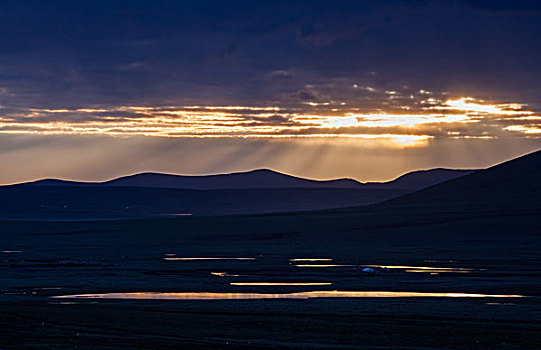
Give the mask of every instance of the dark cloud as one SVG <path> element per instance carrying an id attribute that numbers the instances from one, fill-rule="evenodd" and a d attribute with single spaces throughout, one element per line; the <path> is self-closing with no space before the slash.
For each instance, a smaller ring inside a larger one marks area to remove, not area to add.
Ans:
<path id="1" fill-rule="evenodd" d="M 536 0 L 517 0 L 513 1 L 501 0 L 462 0 L 464 3 L 473 8 L 494 12 L 522 12 L 533 13 L 541 11 L 541 3 Z"/>
<path id="2" fill-rule="evenodd" d="M 266 74 L 267 77 L 278 79 L 284 79 L 291 78 L 295 75 L 294 72 L 287 70 L 274 70 L 276 71 L 272 71 Z"/>
<path id="3" fill-rule="evenodd" d="M 317 99 L 316 94 L 307 89 L 304 89 L 297 91 L 292 94 L 293 97 L 298 99 L 301 101 L 313 101 Z"/>
<path id="4" fill-rule="evenodd" d="M 41 154 L 69 153 L 55 148 L 55 142 L 81 151 L 92 146 L 83 133 L 152 134 L 161 126 L 169 131 L 168 136 L 187 136 L 175 128 L 190 125 L 173 112 L 187 111 L 205 115 L 204 129 L 198 136 L 243 135 L 276 131 L 286 136 L 330 133 L 334 135 L 364 133 L 431 136 L 426 153 L 435 158 L 446 142 L 455 138 L 493 136 L 500 140 L 492 146 L 522 152 L 536 143 L 526 137 L 538 138 L 538 120 L 519 119 L 506 116 L 471 116 L 472 123 L 427 123 L 412 130 L 402 126 L 323 126 L 316 120 L 299 122 L 296 116 L 308 115 L 337 116 L 376 113 L 401 114 L 454 113 L 449 110 L 430 110 L 434 107 L 443 107 L 445 100 L 468 96 L 484 100 L 487 104 L 520 103 L 536 115 L 541 114 L 541 36 L 540 5 L 539 1 L 407 0 L 373 1 L 286 0 L 266 1 L 176 1 L 168 0 L 146 1 L 55 1 L 22 0 L 1 3 L 0 10 L 0 152 L 12 149 L 7 144 L 33 143 L 35 133 L 70 133 L 69 141 L 48 136 Z M 227 145 L 215 143 L 206 148 L 194 140 L 190 150 L 197 153 L 199 149 L 222 158 L 214 163 L 193 167 L 194 171 L 223 171 L 230 163 L 246 167 L 264 164 L 247 160 L 251 153 L 229 140 Z M 86 135 L 100 140 L 92 159 L 98 159 L 112 143 L 123 149 L 120 156 L 96 165 L 96 173 L 131 154 L 116 142 L 97 135 Z M 287 151 L 303 158 L 309 149 L 282 145 L 270 147 L 263 142 L 256 144 L 262 156 L 274 157 Z M 3 160 L 6 165 L 23 154 L 44 168 L 43 163 L 25 151 L 6 151 Z M 71 165 L 56 165 L 66 171 L 85 161 L 70 152 Z M 353 146 L 348 152 L 347 164 L 359 163 Z M 172 159 L 165 157 L 162 163 L 148 164 L 148 170 L 155 170 Z M 151 147 L 149 140 L 141 143 L 160 154 L 167 146 Z M 372 144 L 356 138 L 355 145 L 363 145 L 375 152 Z M 149 114 L 127 108 L 138 106 L 150 108 Z M 287 162 L 271 161 L 267 165 L 285 166 Z M 205 106 L 240 107 L 208 110 Z M 208 117 L 212 113 L 229 116 L 221 119 Z M 75 134 L 86 142 L 84 147 L 77 143 Z M 235 156 L 245 157 L 241 162 L 231 162 Z M 335 164 L 329 157 L 322 167 Z M 129 127 L 129 123 L 140 125 L 138 130 Z M 135 154 L 145 153 L 142 145 Z M 520 127 L 531 128 L 527 135 Z M 303 166 L 311 168 L 310 161 L 306 160 Z"/>
<path id="5" fill-rule="evenodd" d="M 413 1 L 310 1 L 236 2 L 204 1 L 191 3 L 170 1 L 133 1 L 128 4 L 114 2 L 20 1 L 4 4 L 0 13 L 0 87 L 10 92 L 11 96 L 0 94 L 0 104 L 58 108 L 94 105 L 143 104 L 266 104 L 270 101 L 291 103 L 286 96 L 309 85 L 322 86 L 341 79 L 345 84 L 328 87 L 323 93 L 333 100 L 347 100 L 353 104 L 358 93 L 348 88 L 354 83 L 383 90 L 397 90 L 404 84 L 417 89 L 473 95 L 488 95 L 539 105 L 539 77 L 538 63 L 541 59 L 540 23 L 533 14 L 540 7 L 533 2 Z"/>

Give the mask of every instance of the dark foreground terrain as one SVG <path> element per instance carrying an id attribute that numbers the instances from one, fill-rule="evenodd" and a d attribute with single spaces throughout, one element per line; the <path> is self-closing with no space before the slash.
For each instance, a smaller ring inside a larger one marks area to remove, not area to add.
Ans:
<path id="1" fill-rule="evenodd" d="M 65 222 L 0 222 L 0 330 L 0 348 L 101 349 L 232 349 L 236 348 L 333 349 L 541 349 L 541 206 L 538 181 L 540 157 L 538 153 L 503 165 L 473 174 L 376 206 L 316 212 L 250 216 L 196 217 L 115 221 Z M 453 293 L 438 296 L 404 297 L 401 293 L 390 298 L 366 297 L 283 299 L 288 293 L 332 290 L 440 293 Z M 64 296 L 97 293 L 130 293 L 134 292 L 213 292 L 210 300 L 185 300 L 80 298 Z M 244 300 L 219 298 L 239 296 L 225 293 L 263 293 L 274 298 Z M 274 283 L 299 283 L 308 285 L 271 285 Z M 230 258 L 218 260 L 192 258 Z"/>
<path id="2" fill-rule="evenodd" d="M 109 223 L 6 223 L 2 225 L 1 246 L 21 253 L 3 253 L 1 261 L 0 330 L 0 348 L 118 348 L 135 349 L 186 348 L 190 349 L 241 348 L 299 348 L 520 349 L 535 349 L 541 347 L 541 261 L 538 235 L 541 230 L 540 217 L 531 213 L 520 216 L 494 217 L 489 215 L 441 222 L 431 217 L 419 217 L 419 224 L 396 218 L 381 222 L 380 217 L 389 214 L 374 209 L 361 214 L 353 213 L 225 218 L 132 221 Z M 274 293 L 335 289 L 349 291 L 405 291 L 525 295 L 529 298 L 362 298 L 290 300 L 151 300 L 57 299 L 50 296 L 89 293 L 130 292 L 241 292 Z M 397 269 L 376 274 L 363 273 L 360 265 L 378 265 L 451 268 L 439 272 Z M 231 282 L 326 282 L 334 284 L 319 286 L 235 286 Z M 180 257 L 252 257 L 256 260 L 163 260 L 167 253 Z M 289 258 L 333 258 L 332 262 L 290 262 Z M 298 265 L 320 265 L 356 265 L 329 267 L 298 267 Z"/>

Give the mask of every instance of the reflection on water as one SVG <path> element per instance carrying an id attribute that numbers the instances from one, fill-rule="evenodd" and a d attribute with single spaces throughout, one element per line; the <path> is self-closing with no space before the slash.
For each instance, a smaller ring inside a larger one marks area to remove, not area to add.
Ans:
<path id="1" fill-rule="evenodd" d="M 206 260 L 255 260 L 255 258 L 232 257 L 166 257 L 162 259 L 164 260 L 171 261 L 187 261 Z"/>
<path id="2" fill-rule="evenodd" d="M 230 274 L 226 272 L 211 272 L 211 274 L 215 276 L 226 277 L 239 277 L 239 275 L 234 274 Z"/>
<path id="3" fill-rule="evenodd" d="M 21 253 L 21 251 L 19 250 L 4 250 L 2 251 L 1 252 L 1 253 L 8 254 Z"/>
<path id="4" fill-rule="evenodd" d="M 294 262 L 306 262 L 323 261 L 331 261 L 334 259 L 328 258 L 292 258 L 294 259 L 289 259 L 289 261 Z"/>
<path id="5" fill-rule="evenodd" d="M 471 273 L 475 271 L 473 270 L 464 270 L 444 269 L 433 269 L 430 271 L 425 270 L 427 269 L 406 269 L 403 271 L 410 273 L 423 273 L 430 272 L 430 274 L 448 273 L 452 272 L 453 273 Z"/>
<path id="6" fill-rule="evenodd" d="M 459 293 L 440 293 L 418 292 L 365 291 L 338 291 L 317 291 L 286 293 L 237 293 L 215 292 L 182 292 L 178 293 L 156 292 L 85 294 L 54 296 L 51 298 L 82 298 L 93 299 L 97 298 L 106 299 L 143 299 L 166 300 L 223 300 L 238 299 L 242 300 L 249 299 L 299 299 L 322 298 L 417 298 L 421 297 L 452 298 L 515 298 L 526 297 L 521 295 L 501 295 L 481 294 Z"/>
<path id="7" fill-rule="evenodd" d="M 326 282 L 233 282 L 229 284 L 235 286 L 315 286 L 332 285 L 332 283 Z"/>
<path id="8" fill-rule="evenodd" d="M 353 265 L 332 264 L 297 264 L 296 267 L 309 268 L 318 268 L 337 267 L 346 267 L 355 266 Z"/>
<path id="9" fill-rule="evenodd" d="M 443 273 L 447 272 L 458 273 L 471 273 L 477 271 L 485 271 L 482 269 L 465 268 L 445 267 L 437 267 L 415 266 L 403 266 L 381 265 L 361 265 L 364 267 L 378 268 L 385 269 L 383 268 L 392 269 L 405 270 L 405 272 L 410 272 L 414 273 L 425 272 L 423 273 L 430 272 L 431 274 L 438 273 Z"/>

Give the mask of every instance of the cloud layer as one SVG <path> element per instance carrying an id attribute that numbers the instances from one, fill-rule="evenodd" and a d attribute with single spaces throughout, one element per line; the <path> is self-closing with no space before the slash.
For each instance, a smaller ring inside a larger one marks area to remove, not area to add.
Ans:
<path id="1" fill-rule="evenodd" d="M 206 173 L 268 167 L 302 176 L 322 178 L 348 176 L 366 180 L 385 180 L 408 170 L 434 166 L 481 167 L 541 147 L 541 69 L 540 3 L 532 1 L 443 1 L 421 0 L 361 1 L 352 0 L 198 1 L 43 1 L 23 0 L 2 3 L 0 14 L 0 162 L 10 165 L 0 170 L 0 183 L 49 176 L 97 179 L 146 170 L 186 173 Z"/>
<path id="2" fill-rule="evenodd" d="M 385 138 L 391 140 L 390 145 L 419 145 L 431 138 L 487 138 L 509 137 L 541 138 L 541 117 L 521 104 L 513 103 L 489 103 L 471 98 L 448 99 L 444 100 L 429 91 L 422 90 L 414 94 L 405 95 L 396 91 L 384 91 L 381 104 L 387 106 L 387 110 L 351 107 L 342 101 L 309 102 L 303 101 L 298 107 L 262 106 L 123 106 L 98 108 L 56 109 L 0 109 L 4 112 L 0 118 L 0 133 L 21 134 L 72 134 L 126 136 L 138 135 L 162 137 L 240 137 L 244 138 L 333 137 Z"/>

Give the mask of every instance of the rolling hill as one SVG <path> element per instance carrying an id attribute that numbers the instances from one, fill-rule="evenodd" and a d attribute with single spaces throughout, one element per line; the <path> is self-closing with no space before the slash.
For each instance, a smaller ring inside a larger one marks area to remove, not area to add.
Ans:
<path id="1" fill-rule="evenodd" d="M 297 177 L 267 169 L 260 169 L 246 172 L 201 176 L 190 176 L 156 173 L 142 173 L 121 177 L 103 182 L 82 182 L 53 179 L 45 179 L 25 184 L 43 186 L 94 186 L 127 187 L 170 188 L 179 189 L 206 190 L 243 189 L 311 188 L 358 189 L 417 190 L 444 181 L 469 174 L 476 170 L 438 169 L 415 171 L 403 175 L 394 180 L 387 182 L 372 182 L 364 183 L 351 179 L 344 178 L 331 180 L 314 180 Z"/>
<path id="2" fill-rule="evenodd" d="M 455 169 L 435 168 L 437 169 L 422 170 L 409 172 L 389 182 L 372 182 L 364 183 L 366 188 L 379 189 L 384 189 L 419 190 L 440 183 L 476 172 L 478 170 L 461 170 Z"/>
<path id="3" fill-rule="evenodd" d="M 538 208 L 541 204 L 541 151 L 537 151 L 494 166 L 484 170 L 479 171 L 432 186 L 413 193 L 407 194 L 380 204 L 386 206 L 429 206 L 463 208 L 477 207 L 492 208 L 507 208 L 511 210 L 517 210 L 521 208 Z"/>
<path id="4" fill-rule="evenodd" d="M 47 179 L 29 183 L 0 187 L 0 219 L 9 220 L 74 220 L 167 217 L 182 215 L 205 216 L 240 214 L 257 214 L 322 210 L 348 207 L 363 206 L 391 199 L 450 177 L 455 177 L 472 171 L 455 171 L 436 169 L 407 174 L 392 182 L 364 184 L 350 179 L 319 181 L 300 178 L 268 170 L 259 170 L 241 173 L 205 176 L 186 176 L 150 173 L 137 174 L 100 183 L 78 182 L 53 179 Z"/>

